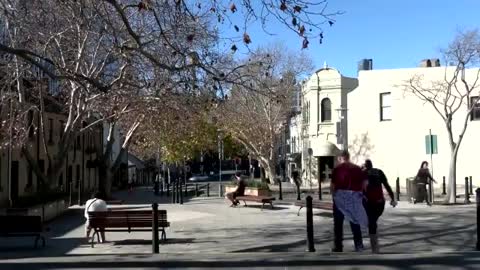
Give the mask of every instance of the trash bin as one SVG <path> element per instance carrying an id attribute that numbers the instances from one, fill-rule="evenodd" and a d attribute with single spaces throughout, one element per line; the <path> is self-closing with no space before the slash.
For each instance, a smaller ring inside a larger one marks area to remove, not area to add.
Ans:
<path id="1" fill-rule="evenodd" d="M 417 188 L 416 184 L 415 177 L 410 177 L 406 179 L 407 197 L 411 204 L 412 203 L 415 201 L 415 200 L 417 196 Z"/>

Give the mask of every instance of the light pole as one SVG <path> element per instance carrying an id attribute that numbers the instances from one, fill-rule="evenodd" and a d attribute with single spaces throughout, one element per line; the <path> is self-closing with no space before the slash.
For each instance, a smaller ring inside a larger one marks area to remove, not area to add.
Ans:
<path id="1" fill-rule="evenodd" d="M 343 150 L 347 150 L 348 148 L 346 134 L 347 133 L 344 128 L 346 126 L 345 124 L 346 118 L 344 114 L 344 113 L 348 111 L 348 109 L 346 107 L 340 106 L 340 108 L 335 110 L 339 113 L 339 120 L 340 118 L 339 124 L 339 128 L 336 135 L 340 140 L 337 140 L 337 143 L 341 143 L 342 145 Z"/>
<path id="2" fill-rule="evenodd" d="M 218 143 L 219 161 L 219 197 L 222 197 L 222 164 L 221 164 L 223 157 L 223 135 L 221 130 L 217 130 L 218 136 Z"/>

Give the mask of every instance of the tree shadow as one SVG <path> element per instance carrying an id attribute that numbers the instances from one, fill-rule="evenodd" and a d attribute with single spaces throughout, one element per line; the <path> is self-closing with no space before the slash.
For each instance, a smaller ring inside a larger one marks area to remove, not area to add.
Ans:
<path id="1" fill-rule="evenodd" d="M 357 163 L 363 162 L 364 159 L 369 156 L 372 151 L 374 150 L 374 146 L 371 141 L 370 136 L 368 132 L 359 135 L 355 135 L 355 137 L 353 141 L 349 146 L 349 150 L 351 155 L 351 158 L 353 162 L 359 164 Z"/>

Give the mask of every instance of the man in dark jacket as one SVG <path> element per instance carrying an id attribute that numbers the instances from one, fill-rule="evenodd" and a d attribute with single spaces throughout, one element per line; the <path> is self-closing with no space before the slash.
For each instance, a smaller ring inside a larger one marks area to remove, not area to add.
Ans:
<path id="1" fill-rule="evenodd" d="M 365 193 L 366 200 L 364 205 L 368 216 L 369 224 L 369 231 L 371 247 L 373 253 L 378 253 L 379 251 L 377 231 L 377 222 L 379 218 L 382 214 L 384 210 L 385 204 L 385 199 L 383 193 L 383 185 L 388 193 L 391 199 L 391 204 L 394 208 L 397 204 L 395 200 L 393 191 L 389 184 L 387 179 L 385 175 L 382 170 L 373 167 L 371 160 L 367 159 L 364 164 L 364 168 L 367 174 L 368 182 L 367 187 Z"/>

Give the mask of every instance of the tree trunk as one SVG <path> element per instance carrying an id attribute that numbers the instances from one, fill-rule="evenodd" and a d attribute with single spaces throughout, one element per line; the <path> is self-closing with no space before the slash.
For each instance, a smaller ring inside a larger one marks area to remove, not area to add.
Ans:
<path id="1" fill-rule="evenodd" d="M 445 202 L 448 203 L 456 203 L 456 166 L 458 151 L 458 146 L 452 150 L 449 168 L 447 196 L 446 195 Z"/>

